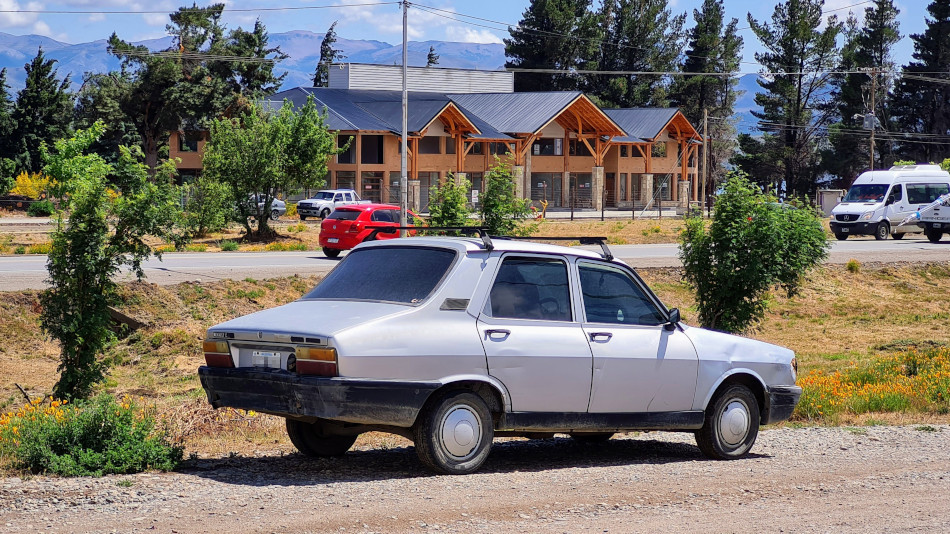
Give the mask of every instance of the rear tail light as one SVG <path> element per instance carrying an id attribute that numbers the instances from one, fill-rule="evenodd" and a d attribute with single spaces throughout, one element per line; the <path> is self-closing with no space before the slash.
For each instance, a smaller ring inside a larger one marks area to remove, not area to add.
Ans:
<path id="1" fill-rule="evenodd" d="M 325 348 L 297 347 L 295 355 L 296 357 L 296 370 L 298 374 L 307 375 L 330 376 L 337 376 L 337 354 L 335 348 Z"/>
<path id="2" fill-rule="evenodd" d="M 219 341 L 207 340 L 203 342 L 203 347 L 206 363 L 209 367 L 223 367 L 230 368 L 234 367 L 233 359 L 230 353 L 229 347 L 227 341 Z"/>
<path id="3" fill-rule="evenodd" d="M 350 224 L 346 231 L 350 233 L 358 233 L 363 230 L 362 229 L 362 224 L 360 223 L 355 222 Z"/>

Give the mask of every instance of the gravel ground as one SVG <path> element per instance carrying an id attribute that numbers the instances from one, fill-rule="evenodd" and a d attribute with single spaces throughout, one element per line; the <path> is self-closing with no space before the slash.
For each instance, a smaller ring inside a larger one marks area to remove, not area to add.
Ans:
<path id="1" fill-rule="evenodd" d="M 256 456 L 192 461 L 178 472 L 68 479 L 41 477 L 0 479 L 0 532 L 426 532 L 652 532 L 683 531 L 726 532 L 950 532 L 950 424 L 924 427 L 786 428 L 763 431 L 748 458 L 723 463 L 702 458 L 689 435 L 656 432 L 618 436 L 603 445 L 581 445 L 565 439 L 497 441 L 487 462 L 480 472 L 466 476 L 434 476 L 420 466 L 412 448 L 352 451 L 342 458 L 323 460 L 260 451 Z"/>

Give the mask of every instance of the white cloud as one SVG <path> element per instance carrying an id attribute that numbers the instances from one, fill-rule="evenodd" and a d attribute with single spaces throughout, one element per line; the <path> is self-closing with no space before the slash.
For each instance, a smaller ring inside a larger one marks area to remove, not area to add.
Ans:
<path id="1" fill-rule="evenodd" d="M 11 28 L 25 27 L 35 22 L 38 18 L 37 13 L 25 13 L 20 10 L 37 10 L 42 9 L 43 5 L 37 2 L 33 2 L 23 5 L 15 0 L 0 0 L 0 27 Z"/>
<path id="2" fill-rule="evenodd" d="M 107 17 L 103 14 L 99 13 L 97 14 L 92 14 L 87 17 L 87 22 L 91 22 L 91 23 L 104 21 Z"/>
<path id="3" fill-rule="evenodd" d="M 167 14 L 150 13 L 142 15 L 142 18 L 148 26 L 164 26 L 169 20 Z"/>
<path id="4" fill-rule="evenodd" d="M 338 16 L 339 24 L 337 28 L 337 33 L 345 37 L 345 29 L 349 27 L 364 26 L 370 25 L 380 34 L 379 39 L 384 40 L 401 39 L 402 31 L 402 16 L 401 7 L 394 5 L 379 6 L 371 5 L 361 5 L 357 7 L 341 8 L 335 11 Z M 452 22 L 452 14 L 441 12 L 435 13 L 418 8 L 414 8 L 410 5 L 407 21 L 407 32 L 409 40 L 429 40 L 438 39 L 436 32 Z M 347 0 L 346 2 L 338 1 L 349 5 L 373 2 L 377 0 Z"/>
<path id="5" fill-rule="evenodd" d="M 502 38 L 491 31 L 486 29 L 478 29 L 453 25 L 445 27 L 445 36 L 446 40 L 455 42 L 478 43 L 495 43 L 499 44 L 503 43 Z"/>
<path id="6" fill-rule="evenodd" d="M 48 24 L 41 20 L 34 23 L 30 31 L 34 34 L 52 37 L 52 33 L 51 29 Z"/>

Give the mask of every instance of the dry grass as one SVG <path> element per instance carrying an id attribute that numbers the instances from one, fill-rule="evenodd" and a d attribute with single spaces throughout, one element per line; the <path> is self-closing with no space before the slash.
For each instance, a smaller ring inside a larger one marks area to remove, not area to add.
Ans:
<path id="1" fill-rule="evenodd" d="M 213 411 L 207 404 L 194 370 L 203 363 L 199 344 L 208 325 L 291 301 L 316 284 L 318 277 L 291 277 L 261 281 L 250 279 L 163 287 L 146 283 L 135 283 L 122 286 L 123 312 L 149 325 L 135 332 L 123 334 L 105 356 L 112 368 L 104 388 L 112 393 L 140 395 L 155 403 L 190 453 L 211 456 L 260 451 L 292 451 L 279 418 L 230 410 Z M 859 272 L 849 272 L 845 266 L 826 266 L 814 274 L 794 300 L 776 294 L 767 317 L 751 337 L 793 348 L 798 354 L 803 373 L 813 369 L 832 371 L 881 355 L 918 347 L 949 345 L 950 262 L 933 264 L 863 265 Z M 36 291 L 0 293 L 0 370 L 0 411 L 21 404 L 23 399 L 14 384 L 21 384 L 33 398 L 48 394 L 57 377 L 58 346 L 44 336 L 39 327 L 39 306 Z M 681 280 L 679 269 L 643 269 L 640 273 L 668 305 L 680 307 L 687 322 L 694 322 L 696 315 L 691 293 Z M 928 414 L 866 414 L 852 417 L 844 413 L 837 422 L 844 424 L 864 424 L 908 422 L 922 423 L 947 421 L 947 416 Z M 359 438 L 357 448 L 408 446 L 406 439 L 372 432 Z"/>

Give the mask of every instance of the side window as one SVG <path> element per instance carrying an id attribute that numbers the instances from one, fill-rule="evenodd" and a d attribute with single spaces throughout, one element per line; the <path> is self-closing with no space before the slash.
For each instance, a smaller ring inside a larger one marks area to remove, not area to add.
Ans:
<path id="1" fill-rule="evenodd" d="M 896 184 L 890 192 L 890 196 L 893 200 L 893 202 L 900 202 L 903 198 L 903 186 L 900 184 Z"/>
<path id="2" fill-rule="evenodd" d="M 643 325 L 660 325 L 666 322 L 665 317 L 641 288 L 628 274 L 619 269 L 607 266 L 578 263 L 586 322 L 601 323 Z"/>
<path id="3" fill-rule="evenodd" d="M 343 195 L 339 193 L 335 195 L 333 201 L 335 202 L 339 202 L 343 200 Z"/>
<path id="4" fill-rule="evenodd" d="M 907 184 L 908 200 L 909 204 L 925 204 L 933 201 L 940 196 L 948 192 L 948 186 L 945 184 Z"/>
<path id="5" fill-rule="evenodd" d="M 393 212 L 390 210 L 377 210 L 372 213 L 371 220 L 377 222 L 393 222 L 392 216 Z"/>
<path id="6" fill-rule="evenodd" d="M 509 257 L 504 259 L 492 287 L 485 309 L 486 314 L 496 318 L 533 319 L 556 321 L 572 321 L 570 294 L 566 262 L 557 259 Z"/>

